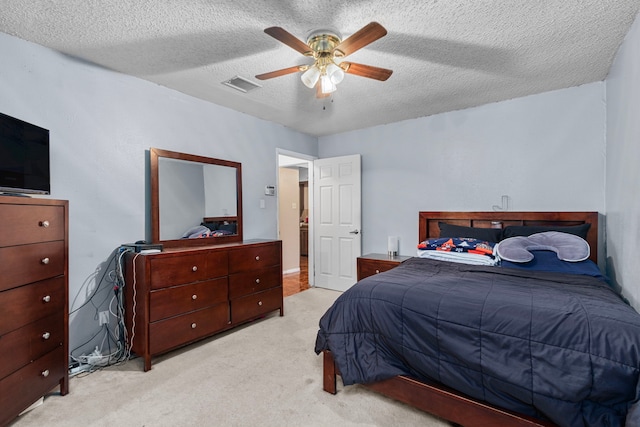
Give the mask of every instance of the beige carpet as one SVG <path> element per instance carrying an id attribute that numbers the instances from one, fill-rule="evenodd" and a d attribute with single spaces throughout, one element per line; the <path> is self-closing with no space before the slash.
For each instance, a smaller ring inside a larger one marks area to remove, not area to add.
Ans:
<path id="1" fill-rule="evenodd" d="M 132 360 L 123 365 L 72 378 L 69 395 L 61 397 L 56 393 L 46 397 L 43 404 L 21 416 L 13 423 L 13 427 L 45 426 L 49 427 L 128 426 L 329 426 L 408 426 L 437 427 L 450 425 L 431 416 L 377 394 L 357 385 L 342 388 L 340 381 L 338 394 L 334 396 L 322 391 L 322 358 L 313 352 L 319 318 L 339 294 L 333 291 L 313 288 L 285 299 L 285 317 L 280 317 L 275 313 L 266 318 L 187 347 L 153 359 L 153 369 L 144 374 L 141 359 Z"/>

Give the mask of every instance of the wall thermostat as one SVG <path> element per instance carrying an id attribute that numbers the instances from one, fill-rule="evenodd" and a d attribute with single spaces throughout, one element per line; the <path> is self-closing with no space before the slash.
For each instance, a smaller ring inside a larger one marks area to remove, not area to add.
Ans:
<path id="1" fill-rule="evenodd" d="M 275 186 L 271 185 L 267 185 L 266 187 L 265 185 L 265 195 L 272 196 L 276 195 L 275 194 Z"/>

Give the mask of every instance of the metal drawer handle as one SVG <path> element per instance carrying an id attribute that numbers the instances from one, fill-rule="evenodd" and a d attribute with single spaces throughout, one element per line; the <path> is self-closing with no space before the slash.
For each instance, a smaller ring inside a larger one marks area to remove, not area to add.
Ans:
<path id="1" fill-rule="evenodd" d="M 260 256 L 256 256 L 255 259 L 257 261 L 261 260 L 260 259 Z"/>
<path id="2" fill-rule="evenodd" d="M 198 270 L 197 266 L 193 266 L 192 269 L 193 272 L 196 272 Z"/>
<path id="3" fill-rule="evenodd" d="M 197 325 L 195 322 L 191 324 L 191 328 L 194 329 L 195 329 Z"/>
<path id="4" fill-rule="evenodd" d="M 380 273 L 380 272 L 377 268 L 375 271 L 376 274 Z"/>
<path id="5" fill-rule="evenodd" d="M 47 303 L 51 301 L 51 299 L 50 295 L 47 295 L 42 298 L 43 303 L 44 302 Z"/>
<path id="6" fill-rule="evenodd" d="M 49 332 L 45 332 L 42 336 L 42 337 L 44 340 L 48 340 L 50 338 L 50 334 Z"/>
<path id="7" fill-rule="evenodd" d="M 264 305 L 263 304 L 262 301 L 259 301 L 258 304 L 260 306 Z"/>
<path id="8" fill-rule="evenodd" d="M 49 227 L 50 224 L 49 221 L 45 220 L 44 221 L 40 221 L 39 224 L 40 227 L 44 227 L 45 228 Z"/>
<path id="9" fill-rule="evenodd" d="M 50 373 L 48 369 L 43 371 L 42 370 L 41 375 L 44 377 L 48 377 Z"/>
<path id="10" fill-rule="evenodd" d="M 46 257 L 42 259 L 41 262 L 41 263 L 45 265 L 49 264 L 50 260 L 48 257 Z"/>
<path id="11" fill-rule="evenodd" d="M 192 295 L 192 300 L 196 300 L 197 299 L 197 295 L 195 294 Z"/>
<path id="12" fill-rule="evenodd" d="M 260 279 L 258 278 L 254 281 L 258 284 L 260 283 Z"/>

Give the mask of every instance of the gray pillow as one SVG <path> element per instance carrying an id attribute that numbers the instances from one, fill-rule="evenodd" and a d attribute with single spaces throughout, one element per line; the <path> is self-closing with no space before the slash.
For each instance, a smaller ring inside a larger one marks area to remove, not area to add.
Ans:
<path id="1" fill-rule="evenodd" d="M 518 236 L 505 239 L 500 242 L 496 247 L 496 254 L 503 260 L 519 263 L 523 263 L 528 262 L 534 259 L 533 250 L 547 250 L 555 252 L 560 260 L 571 262 L 576 262 L 588 259 L 590 254 L 590 248 L 588 243 L 580 237 L 572 234 L 554 231 L 538 233 L 527 236 Z"/>

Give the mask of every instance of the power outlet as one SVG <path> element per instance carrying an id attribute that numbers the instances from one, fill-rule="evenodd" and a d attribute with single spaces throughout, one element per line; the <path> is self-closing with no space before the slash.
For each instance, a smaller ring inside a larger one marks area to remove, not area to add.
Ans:
<path id="1" fill-rule="evenodd" d="M 103 312 L 99 312 L 99 324 L 101 325 L 108 324 L 109 322 L 109 312 L 107 311 L 101 311 Z"/>

